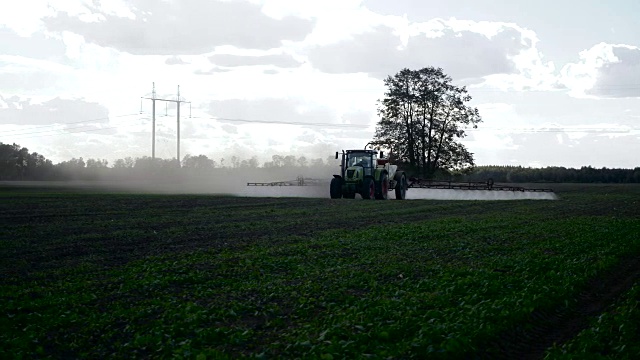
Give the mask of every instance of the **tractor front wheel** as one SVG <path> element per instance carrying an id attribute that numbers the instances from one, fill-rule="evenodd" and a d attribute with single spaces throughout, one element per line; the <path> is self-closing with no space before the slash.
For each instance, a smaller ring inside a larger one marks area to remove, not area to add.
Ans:
<path id="1" fill-rule="evenodd" d="M 371 199 L 375 198 L 375 184 L 373 179 L 371 178 L 365 178 L 363 184 L 362 192 L 361 194 L 363 199 Z"/>
<path id="2" fill-rule="evenodd" d="M 342 197 L 342 183 L 341 179 L 337 178 L 333 178 L 331 181 L 330 186 L 330 195 L 331 199 L 338 199 Z"/>
<path id="3" fill-rule="evenodd" d="M 381 176 L 380 182 L 378 188 L 378 192 L 376 195 L 376 199 L 383 200 L 387 200 L 388 198 L 388 193 L 389 183 L 388 176 L 386 173 Z"/>

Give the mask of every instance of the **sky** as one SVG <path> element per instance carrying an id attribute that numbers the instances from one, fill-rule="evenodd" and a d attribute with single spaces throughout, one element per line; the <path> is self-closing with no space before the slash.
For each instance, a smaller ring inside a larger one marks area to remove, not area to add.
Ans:
<path id="1" fill-rule="evenodd" d="M 77 157 L 114 160 L 118 158 L 152 156 L 152 91 L 163 100 L 180 100 L 180 157 L 203 154 L 214 160 L 257 157 L 263 163 L 276 154 L 325 159 L 340 149 L 361 148 L 372 139 L 377 121 L 377 100 L 384 98 L 384 79 L 406 68 L 440 67 L 458 86 L 465 86 L 473 99 L 468 104 L 479 109 L 483 122 L 462 141 L 474 156 L 477 165 L 499 165 L 631 168 L 640 166 L 640 25 L 637 19 L 640 3 L 634 0 L 541 0 L 533 2 L 502 0 L 321 0 L 32 0 L 0 4 L 0 142 L 20 145 L 57 163 Z M 156 158 L 176 158 L 178 124 L 176 102 L 156 101 Z"/>

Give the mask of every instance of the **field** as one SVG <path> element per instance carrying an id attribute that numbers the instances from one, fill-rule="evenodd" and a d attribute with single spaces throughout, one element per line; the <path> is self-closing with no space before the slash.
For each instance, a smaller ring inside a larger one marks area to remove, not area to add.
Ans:
<path id="1" fill-rule="evenodd" d="M 154 195 L 33 187 L 0 187 L 0 358 L 174 358 L 213 359 L 247 357 L 270 358 L 492 358 L 519 359 L 594 357 L 632 359 L 640 356 L 640 185 L 553 185 L 559 200 L 469 201 L 441 201 L 431 200 L 391 201 L 335 200 L 316 198 L 272 198 L 199 195 Z"/>

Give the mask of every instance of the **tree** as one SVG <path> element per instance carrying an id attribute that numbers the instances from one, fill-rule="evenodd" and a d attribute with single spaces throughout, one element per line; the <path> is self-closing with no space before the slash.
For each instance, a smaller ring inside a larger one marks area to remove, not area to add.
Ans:
<path id="1" fill-rule="evenodd" d="M 103 178 L 109 174 L 108 161 L 104 159 L 96 159 L 90 158 L 86 160 L 86 169 L 84 172 L 84 178 L 88 180 L 95 180 Z"/>
<path id="2" fill-rule="evenodd" d="M 253 158 L 242 160 L 240 166 L 242 168 L 246 168 L 255 169 L 259 167 L 259 163 L 257 157 L 255 156 L 251 157 Z"/>
<path id="3" fill-rule="evenodd" d="M 459 140 L 466 136 L 465 129 L 469 127 L 476 128 L 481 119 L 477 109 L 466 105 L 471 99 L 465 87 L 458 87 L 452 84 L 452 79 L 444 73 L 441 68 L 428 67 L 418 70 L 403 69 L 393 76 L 389 76 L 384 82 L 387 89 L 384 99 L 378 102 L 378 113 L 380 117 L 374 138 L 373 144 L 390 148 L 395 161 L 407 164 L 411 168 L 418 170 L 426 177 L 432 176 L 439 170 L 450 172 L 468 169 L 474 167 L 473 156 Z"/>
<path id="4" fill-rule="evenodd" d="M 30 153 L 28 149 L 17 144 L 5 144 L 0 142 L 0 180 L 43 180 L 54 176 L 54 167 L 51 161 L 36 152 Z"/>
<path id="5" fill-rule="evenodd" d="M 136 171 L 145 172 L 152 172 L 158 169 L 162 168 L 163 160 L 158 158 L 153 158 L 146 156 L 142 156 L 144 157 L 136 158 L 133 167 Z"/>
<path id="6" fill-rule="evenodd" d="M 25 174 L 27 171 L 27 167 L 29 163 L 29 159 L 30 157 L 29 150 L 25 147 L 21 147 L 17 152 L 17 162 L 16 160 L 17 171 L 19 175 L 19 180 L 24 180 Z"/>
<path id="7" fill-rule="evenodd" d="M 118 169 L 133 168 L 135 164 L 135 160 L 131 157 L 127 157 L 123 159 L 118 159 L 114 162 L 113 167 Z"/>
<path id="8" fill-rule="evenodd" d="M 288 155 L 283 158 L 283 166 L 288 167 L 295 167 L 297 162 L 297 160 L 295 156 L 293 155 Z"/>
<path id="9" fill-rule="evenodd" d="M 104 169 L 108 167 L 108 161 L 105 159 L 93 159 L 91 158 L 86 160 L 86 168 L 91 169 Z"/>
<path id="10" fill-rule="evenodd" d="M 181 165 L 185 168 L 199 170 L 208 170 L 213 169 L 215 165 L 213 160 L 204 155 L 194 156 L 187 154 L 184 158 Z"/>
<path id="11" fill-rule="evenodd" d="M 297 160 L 297 164 L 299 167 L 303 167 L 303 168 L 308 166 L 308 161 L 306 157 L 304 156 L 300 156 Z"/>
<path id="12" fill-rule="evenodd" d="M 263 167 L 266 168 L 282 167 L 284 164 L 283 160 L 284 158 L 280 155 L 272 155 L 272 161 L 268 161 L 263 164 Z"/>
<path id="13" fill-rule="evenodd" d="M 0 143 L 0 180 L 14 180 L 18 179 L 18 153 L 20 149 L 19 145 L 15 144 L 12 145 Z"/>
<path id="14" fill-rule="evenodd" d="M 80 180 L 85 178 L 86 172 L 86 164 L 82 157 L 76 158 L 56 164 L 55 166 L 59 171 L 63 177 L 63 178 Z"/>
<path id="15" fill-rule="evenodd" d="M 51 160 L 46 159 L 43 155 L 33 152 L 29 157 L 27 167 L 27 177 L 31 180 L 44 180 L 53 175 L 53 164 Z"/>
<path id="16" fill-rule="evenodd" d="M 280 167 L 284 166 L 284 157 L 280 155 L 272 155 L 272 159 L 273 167 Z"/>
<path id="17" fill-rule="evenodd" d="M 316 158 L 311 160 L 311 167 L 316 168 L 326 166 L 322 158 Z"/>
<path id="18" fill-rule="evenodd" d="M 234 156 L 231 157 L 232 167 L 235 168 L 239 168 L 240 166 L 241 161 L 240 158 L 234 155 Z"/>

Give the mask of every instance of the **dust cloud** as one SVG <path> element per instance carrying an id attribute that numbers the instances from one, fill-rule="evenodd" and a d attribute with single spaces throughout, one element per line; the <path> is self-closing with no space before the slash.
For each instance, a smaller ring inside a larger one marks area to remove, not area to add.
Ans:
<path id="1" fill-rule="evenodd" d="M 252 186 L 248 186 L 235 195 L 249 197 L 295 197 L 318 198 L 329 198 L 329 186 L 327 182 L 327 186 Z"/>

